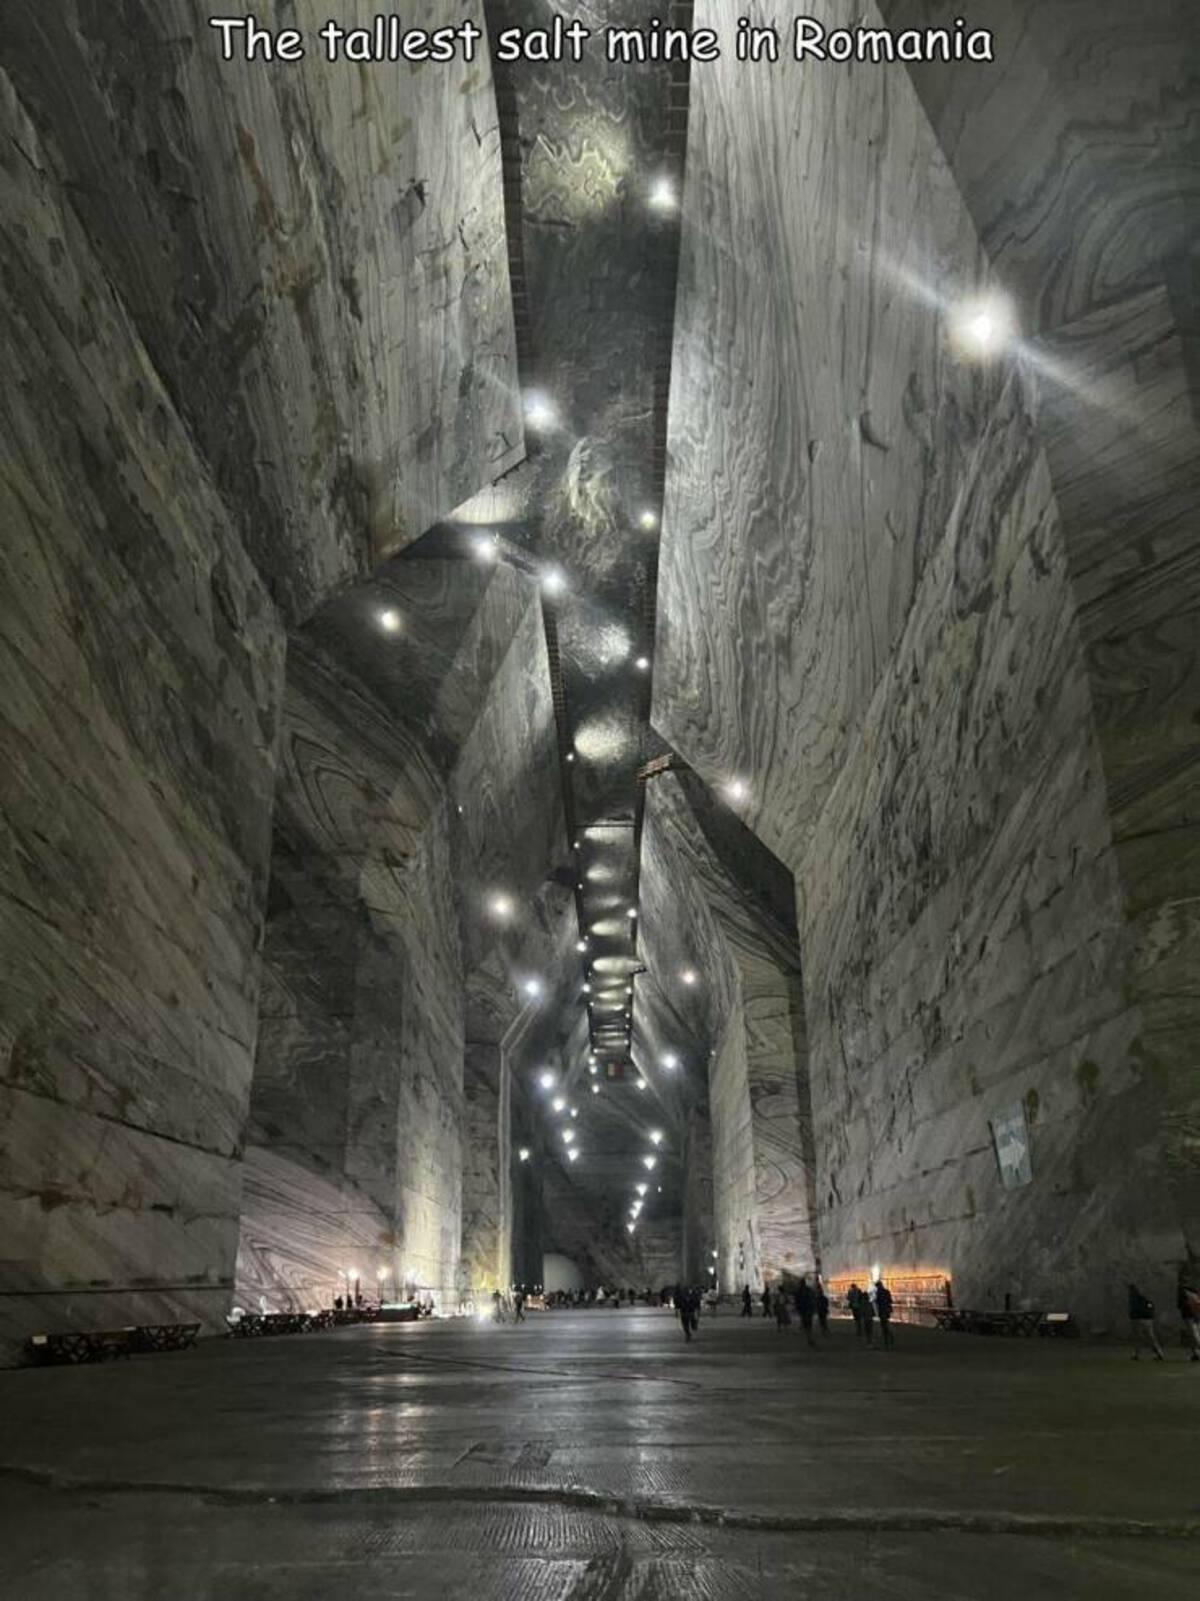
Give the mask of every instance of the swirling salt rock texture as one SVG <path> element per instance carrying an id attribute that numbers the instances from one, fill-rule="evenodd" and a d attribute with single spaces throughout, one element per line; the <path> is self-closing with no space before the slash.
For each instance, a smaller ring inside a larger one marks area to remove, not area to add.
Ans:
<path id="1" fill-rule="evenodd" d="M 1 422 L 8 452 L 0 506 L 0 620 L 5 692 L 0 727 L 4 895 L 0 900 L 0 1361 L 16 1356 L 27 1333 L 179 1317 L 215 1325 L 228 1302 L 237 1230 L 238 1164 L 252 1065 L 257 997 L 257 943 L 265 891 L 284 632 L 192 437 L 104 274 L 8 78 L 0 73 L 0 189 L 6 269 L 0 291 Z"/>
<path id="2" fill-rule="evenodd" d="M 951 1272 L 963 1299 L 1059 1300 L 1102 1322 L 1114 1314 L 1111 1289 L 1134 1265 L 1152 1279 L 1183 1245 L 1179 1211 L 1163 1180 L 1161 1121 L 1183 1097 L 1156 1082 L 1130 971 L 1130 941 L 1091 680 L 1064 528 L 1026 379 L 1008 360 L 975 369 L 956 358 L 928 290 L 951 298 L 978 285 L 985 267 L 967 210 L 904 69 L 781 65 L 752 77 L 734 61 L 695 69 L 659 609 L 655 724 L 714 788 L 735 773 L 749 784 L 748 822 L 795 876 L 818 1171 L 819 1241 L 826 1271 L 919 1267 Z M 1002 1192 L 987 1122 L 1019 1099 L 1033 1128 L 1033 1184 Z M 733 4 L 710 0 L 695 21 L 732 28 Z M 824 4 L 814 10 L 843 24 L 863 8 Z M 735 1069 L 742 1044 L 734 1037 L 720 1047 Z"/>
<path id="3" fill-rule="evenodd" d="M 304 62 L 287 65 L 222 61 L 208 5 L 137 0 L 116 11 L 78 1 L 15 0 L 5 11 L 5 62 L 42 133 L 49 170 L 69 184 L 74 210 L 238 520 L 242 539 L 289 623 L 311 615 L 320 600 L 405 546 L 523 455 L 495 103 L 487 56 L 473 64 L 328 66 L 316 38 L 329 9 L 315 0 L 269 0 L 254 10 L 261 25 L 299 27 L 310 43 Z M 378 9 L 370 0 L 348 0 L 337 16 L 345 26 L 368 24 Z M 483 25 L 479 0 L 468 0 L 458 15 Z M 442 16 L 428 0 L 405 19 Z"/>

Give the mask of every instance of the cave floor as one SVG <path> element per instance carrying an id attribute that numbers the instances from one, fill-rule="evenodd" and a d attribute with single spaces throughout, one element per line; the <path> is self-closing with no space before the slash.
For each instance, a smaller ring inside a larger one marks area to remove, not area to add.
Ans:
<path id="1" fill-rule="evenodd" d="M 377 1596 L 518 1598 L 746 1596 L 774 1583 L 824 1597 L 1134 1597 L 1163 1586 L 1190 1592 L 1200 1549 L 1200 1480 L 1196 1460 L 1200 1370 L 1170 1345 L 1167 1364 L 1133 1363 L 1126 1348 L 1062 1342 L 990 1340 L 900 1328 L 896 1351 L 866 1351 L 844 1323 L 813 1353 L 798 1332 L 723 1310 L 688 1348 L 670 1314 L 648 1310 L 532 1313 L 524 1326 L 496 1328 L 465 1322 L 356 1328 L 251 1342 L 209 1341 L 195 1351 L 99 1366 L 0 1373 L 0 1592 L 15 1597 L 324 1597 L 352 1590 Z"/>

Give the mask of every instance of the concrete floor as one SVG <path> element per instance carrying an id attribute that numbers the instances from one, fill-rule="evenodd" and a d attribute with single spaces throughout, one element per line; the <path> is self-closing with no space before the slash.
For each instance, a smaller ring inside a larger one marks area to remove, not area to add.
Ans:
<path id="1" fill-rule="evenodd" d="M 688 1348 L 668 1313 L 644 1310 L 537 1314 L 515 1329 L 461 1323 L 367 1327 L 244 1343 L 212 1341 L 196 1351 L 90 1368 L 0 1374 L 0 1593 L 30 1601 L 43 1597 L 321 1597 L 353 1590 L 383 1596 L 639 1598 L 744 1596 L 781 1583 L 795 1596 L 949 1598 L 1120 1597 L 1192 1590 L 1200 1548 L 1200 1485 L 1195 1448 L 1200 1409 L 1200 1371 L 1172 1347 L 1167 1365 L 1133 1364 L 1123 1348 L 969 1338 L 901 1328 L 895 1352 L 866 1352 L 843 1324 L 817 1353 L 771 1324 L 722 1312 Z"/>

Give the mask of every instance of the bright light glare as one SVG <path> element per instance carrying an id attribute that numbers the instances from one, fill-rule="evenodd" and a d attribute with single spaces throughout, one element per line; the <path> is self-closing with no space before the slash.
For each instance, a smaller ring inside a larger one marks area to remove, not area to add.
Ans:
<path id="1" fill-rule="evenodd" d="M 742 779 L 734 779 L 726 786 L 726 792 L 730 800 L 736 804 L 745 800 L 748 792 L 747 786 Z"/>
<path id="2" fill-rule="evenodd" d="M 591 1087 L 591 1093 L 596 1094 L 600 1093 L 600 1088 L 599 1084 L 594 1083 Z"/>
<path id="3" fill-rule="evenodd" d="M 674 1053 L 668 1053 L 662 1057 L 662 1064 L 663 1068 L 669 1071 L 675 1070 L 679 1064 L 679 1059 Z"/>
<path id="4" fill-rule="evenodd" d="M 649 198 L 650 205 L 655 209 L 664 212 L 675 211 L 677 204 L 675 186 L 668 177 L 659 177 L 651 188 Z"/>
<path id="5" fill-rule="evenodd" d="M 541 576 L 542 590 L 549 595 L 558 595 L 563 593 L 567 587 L 565 576 L 561 570 L 553 566 L 544 570 Z"/>
<path id="6" fill-rule="evenodd" d="M 585 939 L 581 939 L 577 942 L 576 947 L 577 951 L 581 953 L 586 952 L 588 948 L 588 944 Z"/>
<path id="7" fill-rule="evenodd" d="M 560 1113 L 564 1111 L 566 1106 L 565 1098 L 560 1097 L 556 1097 L 552 1103 L 553 1109 L 556 1113 Z"/>
<path id="8" fill-rule="evenodd" d="M 1016 332 L 1014 311 L 1011 302 L 995 291 L 960 303 L 951 311 L 949 327 L 953 341 L 962 354 L 980 360 L 986 360 L 999 354 L 1012 343 Z"/>
<path id="9" fill-rule="evenodd" d="M 567 1128 L 562 1131 L 562 1137 L 567 1144 L 573 1143 L 576 1137 L 574 1130 L 570 1128 Z"/>
<path id="10" fill-rule="evenodd" d="M 493 917 L 499 920 L 507 920 L 513 913 L 513 901 L 506 895 L 498 894 L 493 896 L 489 904 L 489 909 Z"/>
<path id="11" fill-rule="evenodd" d="M 477 559 L 487 562 L 496 560 L 499 553 L 499 545 L 498 536 L 491 534 L 477 536 L 473 541 L 473 550 Z"/>
<path id="12" fill-rule="evenodd" d="M 539 1081 L 543 1089 L 548 1089 L 552 1087 L 555 1081 L 555 1076 L 553 1072 L 549 1070 L 542 1071 Z"/>
<path id="13" fill-rule="evenodd" d="M 522 1162 L 529 1161 L 531 1153 L 529 1148 L 525 1147 L 521 1147 L 518 1153 L 519 1159 Z"/>
<path id="14" fill-rule="evenodd" d="M 644 1196 L 647 1192 L 648 1186 L 645 1182 L 636 1184 L 635 1189 L 640 1196 Z"/>
<path id="15" fill-rule="evenodd" d="M 636 1226 L 634 1222 L 631 1221 L 626 1224 L 627 1231 L 631 1233 L 635 1232 L 635 1228 Z"/>
<path id="16" fill-rule="evenodd" d="M 567 1153 L 569 1160 L 576 1161 L 580 1153 L 578 1146 L 572 1146 Z"/>
<path id="17" fill-rule="evenodd" d="M 379 611 L 378 618 L 379 625 L 385 632 L 393 634 L 397 633 L 401 630 L 402 624 L 399 612 L 393 608 L 389 608 Z"/>
<path id="18" fill-rule="evenodd" d="M 639 1078 L 636 1083 L 636 1088 L 640 1091 L 644 1091 L 647 1087 L 647 1081 L 643 1078 Z"/>
<path id="19" fill-rule="evenodd" d="M 636 669 L 641 672 L 648 672 L 651 665 L 649 658 L 642 656 L 636 659 L 635 665 Z"/>
<path id="20" fill-rule="evenodd" d="M 698 980 L 698 976 L 694 969 L 684 969 L 680 976 L 683 983 L 687 986 L 694 986 Z"/>
<path id="21" fill-rule="evenodd" d="M 650 1140 L 656 1147 L 661 1144 L 664 1137 L 662 1131 L 657 1129 L 650 1131 L 649 1136 Z"/>
<path id="22" fill-rule="evenodd" d="M 647 1155 L 643 1157 L 643 1164 L 648 1170 L 652 1170 L 656 1167 L 657 1158 L 652 1155 Z"/>
<path id="23" fill-rule="evenodd" d="M 553 427 L 556 422 L 556 414 L 547 397 L 539 392 L 532 392 L 525 397 L 524 412 L 527 424 L 535 430 L 544 431 Z"/>
<path id="24" fill-rule="evenodd" d="M 523 986 L 525 994 L 532 998 L 536 998 L 542 994 L 542 984 L 536 979 L 531 978 L 525 981 Z"/>
<path id="25" fill-rule="evenodd" d="M 640 525 L 643 529 L 649 531 L 655 529 L 658 524 L 658 518 L 654 511 L 650 509 L 646 509 L 641 514 L 639 519 Z"/>

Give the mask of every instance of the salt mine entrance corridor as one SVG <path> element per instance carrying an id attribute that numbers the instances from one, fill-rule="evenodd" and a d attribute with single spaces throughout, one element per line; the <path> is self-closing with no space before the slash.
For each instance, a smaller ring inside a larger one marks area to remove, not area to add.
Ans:
<path id="1" fill-rule="evenodd" d="M 1200 1537 L 1200 24 L 1194 0 L 755 0 L 468 0 L 387 10 L 369 1 L 5 0 L 0 35 L 0 1594 L 35 1598 L 420 1597 L 1138 1597 L 1194 1590 Z"/>

